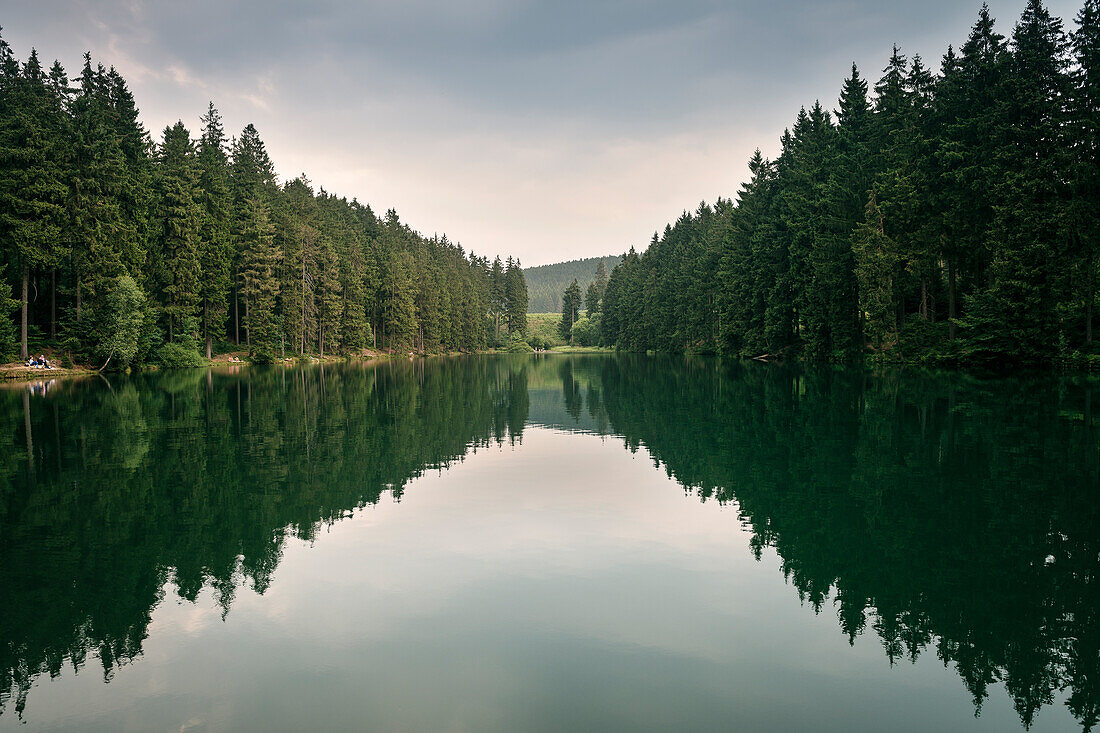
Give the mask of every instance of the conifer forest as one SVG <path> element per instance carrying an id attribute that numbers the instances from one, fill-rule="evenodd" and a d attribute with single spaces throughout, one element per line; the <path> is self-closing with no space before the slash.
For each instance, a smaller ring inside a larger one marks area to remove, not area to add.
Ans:
<path id="1" fill-rule="evenodd" d="M 820 101 L 798 111 L 774 160 L 757 153 L 749 162 L 750 177 L 735 196 L 701 204 L 656 235 L 642 253 L 631 249 L 609 278 L 601 323 L 602 340 L 623 349 L 726 354 L 770 359 L 796 355 L 812 361 L 850 362 L 865 359 L 933 364 L 1004 367 L 1094 363 L 1100 220 L 1100 2 L 1087 0 L 1069 28 L 1036 0 L 1029 0 L 1017 22 L 1006 31 L 984 6 L 961 47 L 948 47 L 938 65 L 894 47 L 876 80 L 852 66 L 834 111 Z"/>
<path id="2" fill-rule="evenodd" d="M 519 260 L 479 257 L 443 235 L 426 237 L 405 224 L 392 209 L 379 216 L 367 204 L 343 198 L 311 183 L 304 175 L 280 183 L 257 128 L 250 124 L 230 139 L 212 102 L 194 132 L 178 121 L 154 140 L 139 120 L 137 105 L 122 75 L 86 56 L 79 75 L 71 79 L 58 61 L 47 67 L 34 51 L 21 63 L 9 45 L 0 40 L 0 316 L 0 355 L 27 358 L 29 345 L 50 345 L 71 359 L 116 369 L 150 362 L 166 366 L 196 366 L 217 348 L 247 350 L 253 363 L 298 355 L 350 354 L 368 349 L 430 352 L 484 348 L 526 332 L 527 293 Z"/>

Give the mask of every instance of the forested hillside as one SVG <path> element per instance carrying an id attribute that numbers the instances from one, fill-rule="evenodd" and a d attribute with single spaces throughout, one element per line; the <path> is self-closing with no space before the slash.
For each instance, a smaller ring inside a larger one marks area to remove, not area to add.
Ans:
<path id="1" fill-rule="evenodd" d="M 1093 328 L 1100 243 L 1100 4 L 1087 0 L 1070 31 L 1037 0 L 1031 0 L 1006 39 L 985 6 L 962 46 L 947 49 L 935 74 L 918 55 L 908 59 L 896 46 L 872 89 L 855 66 L 843 85 L 835 114 L 819 103 L 800 110 L 792 127 L 782 133 L 779 157 L 769 161 L 758 152 L 749 162 L 751 177 L 735 198 L 702 205 L 663 230 L 641 255 L 632 250 L 610 276 L 601 324 L 604 341 L 628 349 L 718 352 L 747 356 L 800 354 L 814 360 L 849 361 L 868 352 L 888 360 L 1007 365 L 1087 360 L 1095 351 Z"/>
<path id="2" fill-rule="evenodd" d="M 95 64 L 87 53 L 79 77 L 71 82 L 58 61 L 46 70 L 34 52 L 21 64 L 9 46 L 0 39 L 0 356 L 47 346 L 76 359 L 119 367 L 150 361 L 179 366 L 199 363 L 220 341 L 247 348 L 255 362 L 293 354 L 351 353 L 367 348 L 436 350 L 477 348 L 526 327 L 527 294 L 519 264 L 491 262 L 442 237 L 423 237 L 390 210 L 380 217 L 367 205 L 314 187 L 304 176 L 280 183 L 259 133 L 251 124 L 229 141 L 218 112 L 211 103 L 195 136 L 179 121 L 154 141 L 139 122 L 137 105 L 118 71 Z"/>
<path id="3" fill-rule="evenodd" d="M 618 255 L 568 261 L 523 269 L 530 296 L 529 313 L 560 313 L 562 308 L 561 297 L 566 288 L 576 279 L 584 293 L 594 278 L 597 265 L 602 259 L 608 272 L 623 259 Z"/>

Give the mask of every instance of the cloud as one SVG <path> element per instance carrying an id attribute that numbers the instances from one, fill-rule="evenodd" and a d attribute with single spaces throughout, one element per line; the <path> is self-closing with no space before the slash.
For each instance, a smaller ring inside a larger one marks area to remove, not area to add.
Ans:
<path id="1" fill-rule="evenodd" d="M 118 2 L 107 0 L 43 0 L 6 9 L 4 36 L 23 55 L 35 44 L 43 57 L 59 57 L 73 71 L 85 49 L 122 72 L 132 86 L 146 124 L 155 133 L 181 117 L 194 127 L 210 99 L 219 107 L 231 132 L 255 122 L 284 178 L 305 171 L 316 184 L 383 209 L 393 206 L 418 230 L 447 234 L 482 254 L 518 254 L 527 265 L 620 251 L 647 243 L 649 234 L 701 200 L 735 194 L 755 146 L 774 155 L 779 136 L 801 105 L 820 99 L 831 108 L 852 61 L 873 81 L 895 42 L 935 67 L 947 44 L 963 41 L 980 5 L 941 0 L 902 4 L 862 0 L 775 2 L 688 0 L 671 3 L 654 0 L 386 0 Z M 1024 0 L 991 2 L 1002 33 L 1008 34 Z M 1058 0 L 1049 6 L 1070 24 L 1077 4 Z"/>

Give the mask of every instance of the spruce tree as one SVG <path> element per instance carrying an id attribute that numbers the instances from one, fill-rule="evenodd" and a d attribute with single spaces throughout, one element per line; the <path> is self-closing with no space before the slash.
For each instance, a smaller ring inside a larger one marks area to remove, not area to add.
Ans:
<path id="1" fill-rule="evenodd" d="M 198 330 L 199 307 L 202 300 L 202 282 L 200 229 L 203 216 L 199 188 L 199 170 L 194 148 L 189 133 L 181 121 L 165 129 L 158 156 L 157 179 L 157 199 L 155 227 L 156 256 L 155 281 L 161 294 L 169 343 L 181 337 L 189 341 Z"/>
<path id="2" fill-rule="evenodd" d="M 110 123 L 112 112 L 104 68 L 92 66 L 90 55 L 86 54 L 78 91 L 73 101 L 72 112 L 74 135 L 72 145 L 74 160 L 71 176 L 70 222 L 72 229 L 72 268 L 74 272 L 74 317 L 80 322 L 85 297 L 100 298 L 112 287 L 116 278 L 125 272 L 122 242 L 129 237 L 123 211 L 126 163 L 119 136 Z"/>
<path id="3" fill-rule="evenodd" d="M 1006 74 L 1006 93 L 1004 119 L 998 133 L 996 201 L 990 235 L 996 247 L 991 264 L 992 297 L 999 301 L 998 311 L 1005 315 L 1003 340 L 1012 346 L 1003 358 L 1033 362 L 1051 357 L 1062 333 L 1056 305 L 1064 297 L 1067 256 L 1062 246 L 1061 227 L 1064 220 L 1066 196 L 1062 177 L 1067 169 L 1064 106 L 1069 94 L 1067 43 L 1060 20 L 1052 16 L 1039 0 L 1029 0 L 1012 37 L 1011 56 Z"/>
<path id="4" fill-rule="evenodd" d="M 600 301 L 599 288 L 596 282 L 591 282 L 587 288 L 585 296 L 585 305 L 586 315 L 591 316 L 599 313 L 600 305 Z"/>
<path id="5" fill-rule="evenodd" d="M 0 49 L 3 80 L 3 114 L 0 118 L 0 241 L 6 242 L 19 269 L 21 282 L 20 359 L 26 359 L 28 355 L 29 283 L 33 270 L 57 267 L 65 252 L 60 238 L 65 220 L 66 178 L 68 147 L 63 135 L 65 111 L 50 88 L 49 80 L 34 51 L 20 70 L 6 45 Z"/>
<path id="6" fill-rule="evenodd" d="M 1093 342 L 1094 320 L 1100 264 L 1100 1 L 1087 0 L 1077 17 L 1077 27 L 1071 36 L 1072 54 L 1074 64 L 1070 110 L 1069 143 L 1072 154 L 1072 187 L 1066 233 L 1076 255 L 1072 259 L 1074 282 L 1073 290 L 1080 316 L 1083 343 L 1090 348 Z"/>
<path id="7" fill-rule="evenodd" d="M 255 361 L 270 361 L 275 357 L 281 342 L 276 310 L 279 287 L 278 273 L 282 254 L 274 240 L 274 228 L 270 222 L 267 203 L 258 198 L 253 198 L 248 208 L 248 218 L 243 221 L 239 236 L 243 250 L 240 277 L 240 287 L 245 306 L 245 315 L 243 320 L 251 355 Z"/>
<path id="8" fill-rule="evenodd" d="M 220 115 L 211 102 L 202 120 L 203 126 L 197 152 L 199 198 L 202 208 L 199 230 L 199 255 L 202 274 L 201 287 L 202 330 L 207 358 L 212 358 L 214 336 L 223 337 L 228 293 L 232 283 L 231 209 L 228 160 L 226 141 Z"/>
<path id="9" fill-rule="evenodd" d="M 527 331 L 528 291 L 522 267 L 518 260 L 513 261 L 509 258 L 509 267 L 505 274 L 505 307 L 509 336 L 525 335 Z"/>
<path id="10" fill-rule="evenodd" d="M 579 284 L 575 278 L 563 293 L 562 300 L 563 305 L 562 314 L 562 318 L 559 325 L 559 332 L 563 338 L 571 342 L 572 327 L 578 318 L 579 312 L 581 308 L 581 294 Z"/>

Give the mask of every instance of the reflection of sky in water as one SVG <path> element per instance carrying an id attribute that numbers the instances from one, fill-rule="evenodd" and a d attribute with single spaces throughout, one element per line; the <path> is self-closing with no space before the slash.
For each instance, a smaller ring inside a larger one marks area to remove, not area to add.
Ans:
<path id="1" fill-rule="evenodd" d="M 0 717 L 0 729 L 165 730 L 606 730 L 610 729 L 787 730 L 1016 730 L 1020 724 L 1001 686 L 995 687 L 976 720 L 968 692 L 931 652 L 891 669 L 875 634 L 864 634 L 850 648 L 829 604 L 819 616 L 798 602 L 771 549 L 754 562 L 734 507 L 701 502 L 657 469 L 644 449 L 632 455 L 616 440 L 528 427 L 520 445 L 480 449 L 450 470 L 411 481 L 399 504 L 388 499 L 320 532 L 312 544 L 290 539 L 265 595 L 241 588 L 224 623 L 208 588 L 193 605 L 169 593 L 154 611 L 142 657 L 118 668 L 107 686 L 95 666 L 39 680 L 27 703 L 24 726 L 9 712 Z M 1077 730 L 1064 706 L 1044 707 L 1033 731 Z"/>

